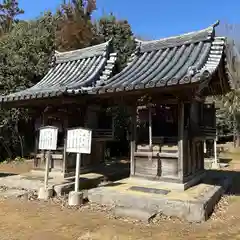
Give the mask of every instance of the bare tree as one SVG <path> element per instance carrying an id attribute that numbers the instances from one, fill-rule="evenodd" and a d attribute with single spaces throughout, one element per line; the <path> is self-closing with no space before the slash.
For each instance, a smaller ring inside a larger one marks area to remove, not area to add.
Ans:
<path id="1" fill-rule="evenodd" d="M 222 108 L 226 114 L 230 116 L 233 120 L 233 130 L 234 144 L 236 147 L 240 147 L 240 91 L 239 89 L 235 89 L 229 93 L 224 96 L 221 97 L 222 107 Z M 217 27 L 216 34 L 219 36 L 225 36 L 233 40 L 233 43 L 238 51 L 240 52 L 240 24 L 236 24 L 222 23 Z"/>

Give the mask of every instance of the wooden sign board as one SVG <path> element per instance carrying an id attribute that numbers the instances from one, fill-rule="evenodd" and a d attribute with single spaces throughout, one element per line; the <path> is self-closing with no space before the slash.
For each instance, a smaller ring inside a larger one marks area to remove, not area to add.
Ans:
<path id="1" fill-rule="evenodd" d="M 41 150 L 56 150 L 57 148 L 57 144 L 58 128 L 53 126 L 47 126 L 39 129 L 40 130 L 39 139 L 39 144 L 38 148 Z"/>
<path id="2" fill-rule="evenodd" d="M 66 151 L 72 153 L 79 153 L 90 154 L 91 152 L 92 133 L 92 130 L 83 128 L 77 128 L 73 129 L 69 129 L 67 133 L 67 146 Z"/>

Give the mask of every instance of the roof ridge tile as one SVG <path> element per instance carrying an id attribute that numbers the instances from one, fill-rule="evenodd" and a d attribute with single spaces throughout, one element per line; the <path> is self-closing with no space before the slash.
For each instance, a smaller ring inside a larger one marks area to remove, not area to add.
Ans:
<path id="1" fill-rule="evenodd" d="M 96 45 L 88 47 L 75 50 L 68 51 L 64 52 L 55 51 L 55 55 L 56 63 L 62 63 L 72 61 L 81 60 L 79 59 L 89 58 L 97 56 L 106 56 L 111 40 L 109 40 L 109 41 Z"/>
<path id="2" fill-rule="evenodd" d="M 188 33 L 182 34 L 175 36 L 168 37 L 157 40 L 144 41 L 136 39 L 135 40 L 137 44 L 137 47 L 141 53 L 146 52 L 148 52 L 162 49 L 166 48 L 170 48 L 183 45 L 188 45 L 193 43 L 197 43 L 203 41 L 208 41 L 214 38 L 215 36 L 215 28 L 217 25 L 217 23 L 214 24 L 204 29 L 197 31 L 193 31 Z"/>

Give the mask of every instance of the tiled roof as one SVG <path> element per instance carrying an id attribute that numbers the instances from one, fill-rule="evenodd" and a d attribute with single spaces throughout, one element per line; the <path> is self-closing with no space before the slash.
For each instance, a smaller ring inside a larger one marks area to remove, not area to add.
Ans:
<path id="1" fill-rule="evenodd" d="M 101 86 L 94 89 L 98 93 L 112 92 L 136 90 L 150 88 L 164 87 L 199 82 L 210 76 L 216 71 L 222 59 L 225 54 L 227 39 L 222 37 L 215 37 L 215 24 L 203 30 L 182 35 L 154 41 L 137 41 L 138 46 L 135 57 L 129 65 L 118 74 L 110 78 L 106 81 Z M 234 84 L 233 83 L 229 77 L 230 85 Z"/>
<path id="2" fill-rule="evenodd" d="M 111 76 L 114 65 L 116 58 L 116 54 L 112 53 L 109 53 L 109 49 L 110 41 L 94 46 L 82 49 L 62 53 L 58 52 L 55 53 L 55 64 L 41 81 L 32 87 L 22 91 L 10 94 L 10 95 L 2 97 L 0 101 L 5 102 L 23 100 L 37 98 L 51 97 L 58 96 L 64 93 L 75 94 L 82 92 L 96 84 L 96 82 L 102 78 L 107 79 Z"/>
<path id="3" fill-rule="evenodd" d="M 238 88 L 240 83 L 240 56 L 233 43 L 224 37 L 215 37 L 215 28 L 217 23 L 203 30 L 182 35 L 153 41 L 137 41 L 136 53 L 132 54 L 131 59 L 127 66 L 119 73 L 113 76 L 113 70 L 117 58 L 115 53 L 110 53 L 110 41 L 91 47 L 73 51 L 55 54 L 55 65 L 39 83 L 32 87 L 23 91 L 17 92 L 0 98 L 0 102 L 6 102 L 58 96 L 64 94 L 73 94 L 90 93 L 92 94 L 125 91 L 131 91 L 152 88 L 160 88 L 195 83 L 200 83 L 215 76 L 215 80 L 219 81 L 219 86 L 214 85 L 217 90 L 217 94 L 224 88 Z"/>

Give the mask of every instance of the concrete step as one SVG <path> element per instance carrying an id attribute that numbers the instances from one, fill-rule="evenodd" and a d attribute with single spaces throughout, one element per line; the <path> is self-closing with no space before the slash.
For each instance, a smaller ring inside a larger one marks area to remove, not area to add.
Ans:
<path id="1" fill-rule="evenodd" d="M 150 212 L 146 210 L 136 209 L 132 208 L 116 207 L 115 206 L 114 210 L 113 210 L 115 215 L 121 217 L 128 217 L 134 219 L 140 220 L 145 222 L 149 222 L 150 219 L 156 215 L 156 213 Z"/>
<path id="2" fill-rule="evenodd" d="M 53 186 L 55 193 L 57 196 L 61 196 L 65 194 L 68 194 L 69 192 L 74 190 L 75 182 L 75 178 L 72 178 L 72 181 L 66 182 L 67 183 L 58 184 Z M 98 186 L 103 180 L 103 177 L 97 177 L 95 178 L 80 178 L 80 190 L 94 188 Z"/>

